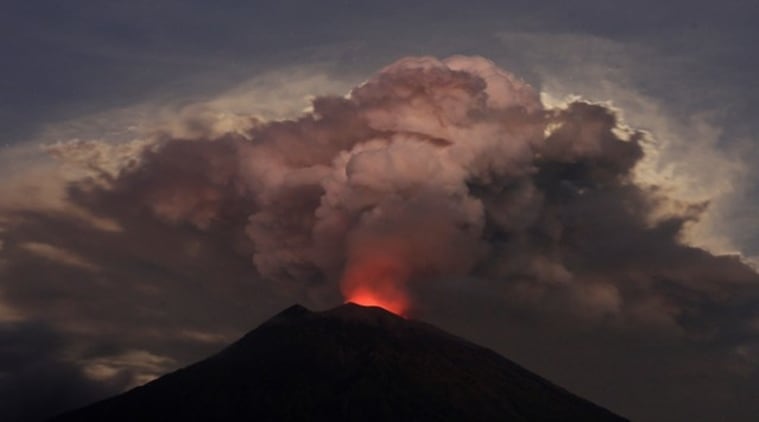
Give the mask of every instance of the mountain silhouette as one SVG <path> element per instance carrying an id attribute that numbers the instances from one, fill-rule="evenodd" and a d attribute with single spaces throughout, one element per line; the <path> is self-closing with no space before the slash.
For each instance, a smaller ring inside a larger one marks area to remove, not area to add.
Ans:
<path id="1" fill-rule="evenodd" d="M 428 324 L 402 318 L 377 307 L 366 307 L 349 303 L 327 311 L 314 312 L 298 305 L 286 309 L 216 355 L 117 396 L 59 416 L 53 421 L 269 421 L 292 420 L 421 421 L 614 421 L 626 420 L 547 381 L 492 351 L 447 333 Z"/>

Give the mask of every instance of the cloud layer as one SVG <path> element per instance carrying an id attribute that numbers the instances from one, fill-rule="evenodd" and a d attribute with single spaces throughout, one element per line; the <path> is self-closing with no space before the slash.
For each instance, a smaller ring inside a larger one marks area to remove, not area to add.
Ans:
<path id="1" fill-rule="evenodd" d="M 3 207 L 3 296 L 16 313 L 32 315 L 69 334 L 83 374 L 123 373 L 124 366 L 156 372 L 193 356 L 175 356 L 177 347 L 188 342 L 218 344 L 223 340 L 212 335 L 218 326 L 245 329 L 247 307 L 255 305 L 259 316 L 292 299 L 323 308 L 344 298 L 375 301 L 412 316 L 444 321 L 448 312 L 471 313 L 474 323 L 493 329 L 508 319 L 533 328 L 531 336 L 554 335 L 556 326 L 595 327 L 634 342 L 654 335 L 731 351 L 718 368 L 752 376 L 757 357 L 755 301 L 759 275 L 736 256 L 718 256 L 683 243 L 684 228 L 696 221 L 709 203 L 687 203 L 669 197 L 663 186 L 643 185 L 635 172 L 645 153 L 646 133 L 627 128 L 611 108 L 579 100 L 555 107 L 545 106 L 531 87 L 484 58 L 455 56 L 444 60 L 427 57 L 408 57 L 388 66 L 345 96 L 315 97 L 311 109 L 295 119 L 270 121 L 242 115 L 219 124 L 205 115 L 168 124 L 151 139 L 117 146 L 99 142 L 61 143 L 47 149 L 77 175 L 65 183 L 64 208 L 45 205 Z M 109 344 L 96 344 L 125 325 L 130 327 Z M 228 308 L 217 318 L 195 310 Z M 175 334 L 157 346 L 155 338 L 168 331 Z M 141 371 L 131 378 L 143 380 L 152 375 Z M 494 307 L 490 318 L 477 313 Z"/>
<path id="2" fill-rule="evenodd" d="M 682 244 L 678 239 L 687 223 L 697 220 L 706 204 L 683 204 L 668 198 L 661 188 L 635 184 L 634 167 L 642 159 L 645 134 L 622 127 L 614 111 L 600 105 L 576 101 L 554 109 L 543 108 L 532 88 L 483 58 L 453 57 L 442 61 L 425 57 L 404 59 L 389 66 L 344 97 L 321 97 L 314 100 L 312 111 L 296 119 L 272 122 L 246 121 L 247 131 L 192 139 L 165 138 L 146 147 L 116 172 L 104 168 L 101 157 L 84 157 L 87 165 L 98 170 L 97 178 L 69 186 L 71 199 L 104 217 L 119 212 L 145 213 L 169 224 L 191 226 L 201 231 L 245 234 L 256 270 L 266 280 L 330 286 L 343 278 L 343 293 L 381 283 L 395 284 L 390 291 L 407 291 L 408 284 L 443 275 L 470 275 L 500 280 L 536 299 L 559 292 L 560 300 L 585 312 L 667 323 L 674 327 L 684 310 L 678 300 L 659 287 L 664 284 L 683 285 L 704 294 L 757 280 L 755 274 L 735 257 L 717 257 Z M 58 144 L 53 150 L 65 160 L 93 150 L 92 144 Z"/>

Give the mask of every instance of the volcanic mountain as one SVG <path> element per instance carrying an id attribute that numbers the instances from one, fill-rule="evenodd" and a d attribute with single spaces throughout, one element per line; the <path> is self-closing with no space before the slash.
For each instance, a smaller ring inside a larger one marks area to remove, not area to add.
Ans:
<path id="1" fill-rule="evenodd" d="M 534 374 L 492 351 L 446 333 L 428 324 L 402 318 L 377 307 L 366 307 L 348 303 L 328 311 L 313 312 L 297 304 L 283 311 L 216 355 L 120 395 L 59 416 L 53 421 L 242 421 L 261 420 L 454 421 L 621 421 L 625 419 L 574 395 Z"/>

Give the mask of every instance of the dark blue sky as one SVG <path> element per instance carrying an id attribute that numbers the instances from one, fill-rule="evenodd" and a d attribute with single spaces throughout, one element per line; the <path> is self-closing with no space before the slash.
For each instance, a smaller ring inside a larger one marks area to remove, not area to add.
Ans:
<path id="1" fill-rule="evenodd" d="M 340 65 L 367 74 L 380 64 L 406 54 L 481 54 L 493 57 L 497 62 L 529 71 L 534 64 L 508 57 L 515 53 L 497 44 L 492 35 L 501 32 L 593 35 L 618 42 L 627 47 L 649 48 L 663 58 L 681 60 L 667 69 L 650 62 L 640 68 L 647 74 L 635 76 L 640 88 L 676 102 L 678 108 L 695 107 L 690 98 L 722 102 L 714 108 L 747 115 L 756 103 L 757 89 L 752 73 L 757 60 L 752 48 L 757 35 L 755 21 L 759 8 L 750 0 L 700 4 L 686 1 L 621 3 L 598 1 L 565 2 L 499 1 L 475 1 L 463 6 L 457 1 L 309 2 L 301 1 L 257 2 L 141 1 L 126 3 L 106 1 L 11 1 L 3 2 L 1 52 L 5 64 L 0 72 L 1 89 L 0 124 L 5 144 L 30 139 L 41 124 L 149 100 L 159 94 L 181 96 L 216 89 L 253 76 L 259 69 L 311 61 L 321 48 L 340 45 L 348 51 L 333 51 L 329 60 L 348 62 Z"/>

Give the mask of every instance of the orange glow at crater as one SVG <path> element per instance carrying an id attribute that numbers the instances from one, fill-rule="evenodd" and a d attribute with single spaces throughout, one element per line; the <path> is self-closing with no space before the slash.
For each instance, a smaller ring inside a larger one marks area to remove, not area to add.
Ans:
<path id="1" fill-rule="evenodd" d="M 371 291 L 359 291 L 352 292 L 354 293 L 346 299 L 346 303 L 349 302 L 364 306 L 375 306 L 380 307 L 388 311 L 401 316 L 405 316 L 408 305 L 404 297 L 384 297 Z"/>
<path id="2" fill-rule="evenodd" d="M 377 306 L 404 317 L 409 308 L 409 297 L 404 285 L 408 277 L 408 271 L 403 264 L 389 256 L 372 256 L 353 263 L 345 271 L 341 285 L 342 291 L 346 301 L 365 306 Z"/>

